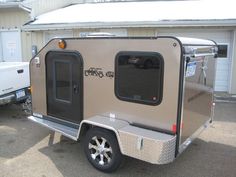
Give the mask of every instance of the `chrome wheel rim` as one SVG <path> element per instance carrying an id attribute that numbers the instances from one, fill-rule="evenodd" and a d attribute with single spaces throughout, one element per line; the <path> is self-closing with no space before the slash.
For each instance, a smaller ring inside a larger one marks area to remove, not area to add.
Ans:
<path id="1" fill-rule="evenodd" d="M 94 136 L 89 143 L 88 147 L 90 151 L 91 158 L 97 163 L 102 166 L 106 165 L 110 163 L 112 159 L 112 150 L 111 146 L 108 141 L 104 138 L 102 137 Z"/>

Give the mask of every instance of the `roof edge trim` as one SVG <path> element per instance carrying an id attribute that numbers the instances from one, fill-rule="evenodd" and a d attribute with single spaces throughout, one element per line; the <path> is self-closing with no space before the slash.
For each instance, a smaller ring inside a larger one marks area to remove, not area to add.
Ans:
<path id="1" fill-rule="evenodd" d="M 95 22 L 83 23 L 53 24 L 46 24 L 34 25 L 26 23 L 22 28 L 23 31 L 43 31 L 47 30 L 64 29 L 71 29 L 82 28 L 86 29 L 105 28 L 122 28 L 143 27 L 220 27 L 235 27 L 236 25 L 236 19 L 227 19 L 225 20 L 203 20 L 183 21 L 162 21 L 152 22 L 154 21 L 148 22 L 104 22 Z"/>

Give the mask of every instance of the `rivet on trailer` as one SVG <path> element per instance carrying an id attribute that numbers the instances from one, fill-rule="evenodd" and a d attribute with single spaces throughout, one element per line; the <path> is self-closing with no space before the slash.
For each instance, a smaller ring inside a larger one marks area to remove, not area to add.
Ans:
<path id="1" fill-rule="evenodd" d="M 217 48 L 213 41 L 200 39 L 171 37 L 134 37 L 122 38 L 118 37 L 92 36 L 94 37 L 53 39 L 30 61 L 31 88 L 33 88 L 32 97 L 32 115 L 29 119 L 58 132 L 76 141 L 84 137 L 84 149 L 89 162 L 97 169 L 106 172 L 111 172 L 118 168 L 124 155 L 139 159 L 154 164 L 166 164 L 172 162 L 193 140 L 204 129 L 212 122 L 213 112 L 213 94 Z"/>

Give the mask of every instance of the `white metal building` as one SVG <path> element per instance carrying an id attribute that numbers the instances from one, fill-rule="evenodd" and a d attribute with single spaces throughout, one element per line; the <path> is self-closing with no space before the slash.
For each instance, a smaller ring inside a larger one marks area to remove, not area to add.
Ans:
<path id="1" fill-rule="evenodd" d="M 23 57 L 22 48 L 26 45 L 25 41 L 22 41 L 22 39 L 21 26 L 25 23 L 30 20 L 29 15 L 29 9 L 25 8 L 19 4 L 21 3 L 19 2 L 0 2 L 0 62 L 3 61 L 22 61 Z"/>
<path id="2" fill-rule="evenodd" d="M 78 2 L 76 3 L 83 1 L 77 0 L 51 0 L 50 2 L 46 0 L 0 0 L 0 62 L 5 61 L 13 62 L 16 61 L 28 61 L 31 56 L 31 33 L 25 32 L 21 30 L 22 26 L 26 23 L 34 19 L 35 15 L 37 15 L 59 8 L 64 7 L 73 3 Z"/>
<path id="3" fill-rule="evenodd" d="M 217 2 L 210 0 L 203 0 L 201 1 L 172 1 L 132 2 L 108 3 L 101 3 L 97 4 L 93 3 L 81 4 L 70 6 L 56 10 L 37 16 L 35 20 L 24 26 L 23 30 L 30 33 L 32 44 L 40 48 L 52 37 L 72 37 L 84 36 L 88 33 L 93 32 L 107 32 L 112 33 L 118 36 L 145 36 L 168 35 L 192 37 L 205 38 L 215 40 L 219 46 L 220 54 L 217 63 L 216 83 L 215 88 L 216 91 L 222 91 L 236 94 L 236 19 L 236 14 L 232 1 Z"/>

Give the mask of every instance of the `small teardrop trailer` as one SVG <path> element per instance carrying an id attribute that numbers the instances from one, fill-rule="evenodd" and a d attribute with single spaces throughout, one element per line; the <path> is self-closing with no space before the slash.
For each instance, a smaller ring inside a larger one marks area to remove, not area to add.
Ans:
<path id="1" fill-rule="evenodd" d="M 32 115 L 29 119 L 60 133 L 76 141 L 84 137 L 83 141 L 85 153 L 90 163 L 96 168 L 105 172 L 111 172 L 118 168 L 124 155 L 145 161 L 154 164 L 164 164 L 172 162 L 193 140 L 204 129 L 212 122 L 213 112 L 213 92 L 215 76 L 215 61 L 217 50 L 215 42 L 208 40 L 188 38 L 168 37 L 161 36 L 157 37 L 101 37 L 96 37 L 52 39 L 30 62 L 30 67 L 32 98 Z"/>

